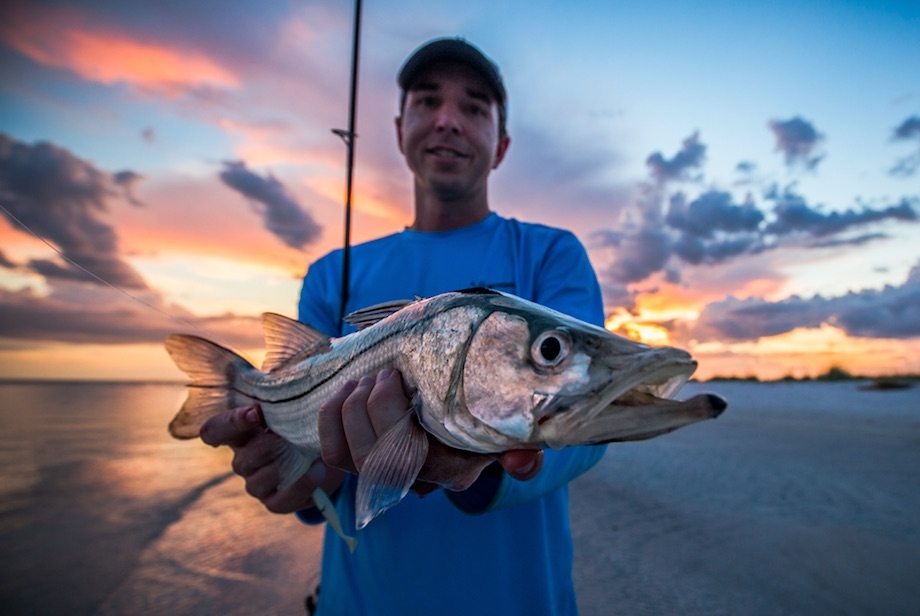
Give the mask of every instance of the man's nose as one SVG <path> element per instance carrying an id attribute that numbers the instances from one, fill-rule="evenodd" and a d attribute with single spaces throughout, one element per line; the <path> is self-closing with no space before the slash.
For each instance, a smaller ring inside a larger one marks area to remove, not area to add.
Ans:
<path id="1" fill-rule="evenodd" d="M 459 133 L 461 129 L 461 119 L 459 110 L 455 105 L 445 104 L 439 107 L 436 118 L 436 129 L 439 131 L 447 131 Z"/>

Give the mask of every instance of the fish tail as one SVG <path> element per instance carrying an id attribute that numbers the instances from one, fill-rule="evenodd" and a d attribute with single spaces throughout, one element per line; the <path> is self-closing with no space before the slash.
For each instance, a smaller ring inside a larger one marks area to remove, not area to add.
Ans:
<path id="1" fill-rule="evenodd" d="M 200 337 L 189 335 L 170 335 L 164 345 L 174 361 L 193 381 L 189 384 L 188 396 L 180 410 L 169 425 L 169 433 L 176 438 L 188 439 L 198 437 L 202 426 L 208 418 L 220 412 L 253 403 L 253 399 L 236 390 L 233 386 L 239 373 L 248 370 L 255 370 L 251 364 L 234 352 Z"/>

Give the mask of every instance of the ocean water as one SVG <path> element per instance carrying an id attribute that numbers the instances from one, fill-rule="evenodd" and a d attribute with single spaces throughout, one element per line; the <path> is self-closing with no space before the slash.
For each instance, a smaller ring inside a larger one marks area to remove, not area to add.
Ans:
<path id="1" fill-rule="evenodd" d="M 582 614 L 920 614 L 920 391 L 860 392 L 853 383 L 758 384 L 754 383 L 688 384 L 686 395 L 705 389 L 723 394 L 731 404 L 723 417 L 646 442 L 612 445 L 599 465 L 572 484 L 572 525 L 576 548 L 575 580 Z M 180 384 L 5 383 L 0 385 L 0 601 L 3 614 L 298 614 L 317 579 L 322 529 L 269 513 L 243 492 L 243 482 L 229 473 L 230 452 L 170 438 L 165 427 L 186 395 Z"/>
<path id="2" fill-rule="evenodd" d="M 226 448 L 214 449 L 196 441 L 178 441 L 170 437 L 165 428 L 185 397 L 184 385 L 50 383 L 46 384 L 0 384 L 0 611 L 4 614 L 234 614 L 303 613 L 304 595 L 316 585 L 322 529 L 306 527 L 288 516 L 273 516 L 243 492 L 243 482 L 229 473 L 230 452 Z"/>

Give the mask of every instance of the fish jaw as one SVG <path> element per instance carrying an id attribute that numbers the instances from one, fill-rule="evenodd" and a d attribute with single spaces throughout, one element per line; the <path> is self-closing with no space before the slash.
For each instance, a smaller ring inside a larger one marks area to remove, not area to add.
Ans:
<path id="1" fill-rule="evenodd" d="M 596 394 L 566 400 L 565 395 L 544 403 L 552 412 L 540 412 L 533 440 L 554 448 L 571 445 L 596 444 L 650 438 L 702 420 L 714 418 L 720 415 L 728 404 L 716 395 L 702 395 L 682 401 L 672 399 L 696 369 L 697 363 L 684 351 L 669 347 L 650 348 L 635 355 L 624 365 L 617 366 L 616 375 Z"/>
<path id="2" fill-rule="evenodd" d="M 536 422 L 530 441 L 554 447 L 607 442 L 646 432 L 663 432 L 686 424 L 680 409 L 667 403 L 687 381 L 698 365 L 686 351 L 671 347 L 653 347 L 604 331 L 584 338 L 585 346 L 593 355 L 589 372 L 588 385 L 559 391 L 554 393 L 534 391 L 533 412 Z"/>
<path id="3" fill-rule="evenodd" d="M 659 398 L 646 394 L 628 394 L 604 408 L 589 421 L 580 416 L 553 423 L 549 421 L 541 427 L 543 440 L 546 445 L 555 448 L 579 444 L 597 444 L 650 439 L 697 422 L 718 417 L 727 407 L 726 400 L 714 394 L 701 394 L 682 401 Z"/>

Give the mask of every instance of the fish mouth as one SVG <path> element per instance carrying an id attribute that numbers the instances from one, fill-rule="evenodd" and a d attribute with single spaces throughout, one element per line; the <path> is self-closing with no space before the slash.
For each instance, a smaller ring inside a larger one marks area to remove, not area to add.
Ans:
<path id="1" fill-rule="evenodd" d="M 617 376 L 595 391 L 584 394 L 557 395 L 546 401 L 537 412 L 535 429 L 537 439 L 554 448 L 580 444 L 596 444 L 652 438 L 698 421 L 718 417 L 727 407 L 726 401 L 715 394 L 704 394 L 682 401 L 673 399 L 698 366 L 686 352 L 666 347 L 647 351 L 643 357 L 634 357 L 630 363 L 630 370 L 619 370 Z"/>

